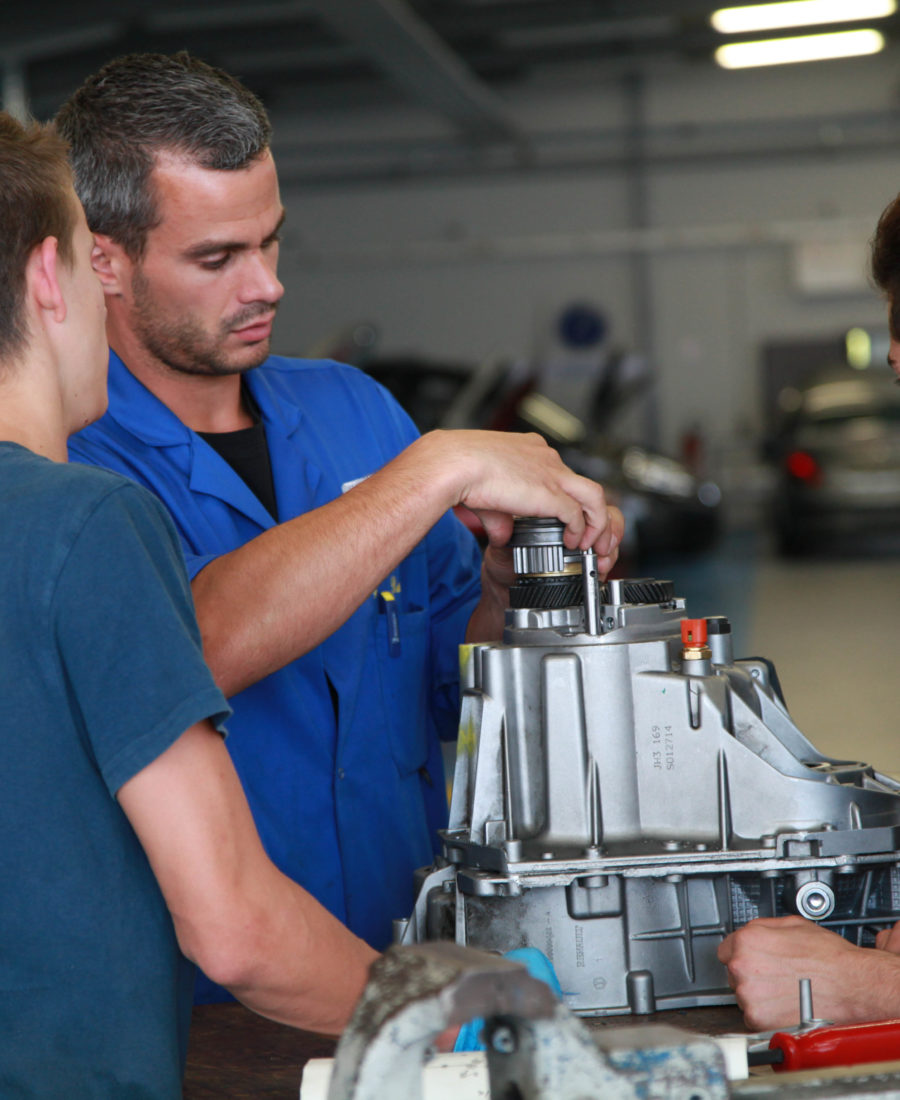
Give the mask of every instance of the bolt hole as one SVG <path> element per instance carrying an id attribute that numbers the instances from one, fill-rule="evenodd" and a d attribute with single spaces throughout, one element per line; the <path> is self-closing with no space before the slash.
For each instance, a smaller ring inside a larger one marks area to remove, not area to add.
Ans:
<path id="1" fill-rule="evenodd" d="M 491 1032 L 489 1042 L 491 1049 L 498 1053 L 506 1055 L 513 1054 L 517 1050 L 518 1044 L 516 1032 L 510 1025 L 503 1023 L 495 1026 Z"/>

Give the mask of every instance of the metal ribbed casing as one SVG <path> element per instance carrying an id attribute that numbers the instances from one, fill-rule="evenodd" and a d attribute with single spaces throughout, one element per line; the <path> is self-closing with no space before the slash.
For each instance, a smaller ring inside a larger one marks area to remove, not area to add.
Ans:
<path id="1" fill-rule="evenodd" d="M 557 519 L 542 517 L 520 517 L 515 520 L 512 536 L 509 543 L 513 551 L 514 571 L 519 575 L 537 575 L 558 574 L 564 572 L 566 565 L 566 551 L 563 540 L 565 526 Z"/>
<path id="2" fill-rule="evenodd" d="M 527 574 L 542 574 L 561 573 L 564 569 L 564 546 L 560 543 L 555 545 L 539 546 L 513 546 L 513 558 L 514 570 L 518 575 Z"/>

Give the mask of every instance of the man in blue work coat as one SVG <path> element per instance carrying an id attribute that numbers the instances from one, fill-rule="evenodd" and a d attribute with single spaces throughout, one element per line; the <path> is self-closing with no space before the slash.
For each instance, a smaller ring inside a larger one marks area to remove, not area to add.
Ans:
<path id="1" fill-rule="evenodd" d="M 605 572 L 615 559 L 623 521 L 596 484 L 571 472 L 539 437 L 479 432 L 433 432 L 421 438 L 395 402 L 367 376 L 334 362 L 290 360 L 269 355 L 271 327 L 283 290 L 276 274 L 283 209 L 269 143 L 270 125 L 260 102 L 232 77 L 186 55 L 135 55 L 113 61 L 83 85 L 61 110 L 56 123 L 70 144 L 76 184 L 96 240 L 93 263 L 107 295 L 110 362 L 108 414 L 71 441 L 72 458 L 117 469 L 150 487 L 167 504 L 182 538 L 207 661 L 234 709 L 229 746 L 267 850 L 274 862 L 374 947 L 389 943 L 392 919 L 412 909 L 413 869 L 429 862 L 446 809 L 439 739 L 456 729 L 458 643 L 500 637 L 511 575 L 506 543 L 513 514 L 554 515 L 565 521 L 569 546 L 594 547 Z M 448 510 L 461 503 L 480 514 L 492 542 L 482 561 L 472 537 Z"/>

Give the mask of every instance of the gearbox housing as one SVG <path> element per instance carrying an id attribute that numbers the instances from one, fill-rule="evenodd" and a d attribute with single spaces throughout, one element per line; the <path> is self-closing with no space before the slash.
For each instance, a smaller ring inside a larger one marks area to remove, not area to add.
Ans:
<path id="1" fill-rule="evenodd" d="M 463 646 L 461 711 L 449 828 L 442 832 L 443 857 L 420 872 L 415 911 L 396 925 L 399 943 L 443 938 L 493 951 L 536 946 L 552 959 L 569 1007 L 584 1015 L 605 1015 L 727 1003 L 734 999 L 715 951 L 723 936 L 754 917 L 798 913 L 864 946 L 900 916 L 900 784 L 864 763 L 827 758 L 793 725 L 773 668 L 764 658 L 734 660 L 729 622 L 722 616 L 692 621 L 670 582 L 655 579 L 598 581 L 593 553 L 566 550 L 557 521 L 517 520 L 513 541 L 516 575 L 502 643 Z"/>

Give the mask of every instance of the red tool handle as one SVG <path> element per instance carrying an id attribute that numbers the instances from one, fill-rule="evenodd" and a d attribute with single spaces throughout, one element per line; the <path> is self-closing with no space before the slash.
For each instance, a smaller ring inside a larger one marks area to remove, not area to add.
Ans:
<path id="1" fill-rule="evenodd" d="M 783 1061 L 774 1067 L 777 1072 L 832 1066 L 842 1066 L 900 1059 L 900 1018 L 855 1025 L 825 1026 L 803 1034 L 774 1033 L 768 1047 L 783 1051 Z"/>

